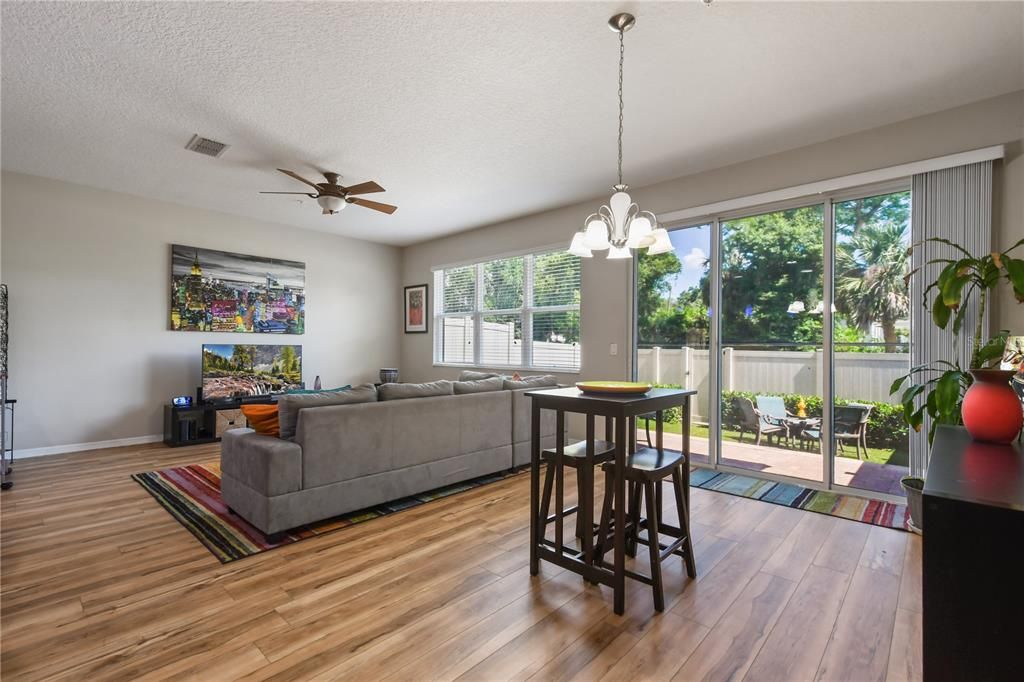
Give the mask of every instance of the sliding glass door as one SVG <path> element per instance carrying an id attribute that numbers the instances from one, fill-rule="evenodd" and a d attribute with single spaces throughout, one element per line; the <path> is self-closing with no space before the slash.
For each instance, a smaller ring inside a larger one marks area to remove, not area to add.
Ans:
<path id="1" fill-rule="evenodd" d="M 887 394 L 893 379 L 909 370 L 909 296 L 904 280 L 908 264 L 910 193 L 903 185 L 812 198 L 766 208 L 724 213 L 669 230 L 676 253 L 637 257 L 635 375 L 638 380 L 697 389 L 692 433 L 695 463 L 823 488 L 851 488 L 880 495 L 902 495 L 898 481 L 907 471 L 909 437 L 895 400 Z M 668 435 L 667 446 L 677 447 L 678 436 Z M 640 421 L 638 439 L 645 439 L 645 423 Z"/>
<path id="2" fill-rule="evenodd" d="M 706 223 L 675 229 L 669 234 L 676 251 L 652 256 L 640 254 L 637 260 L 637 329 L 636 374 L 639 380 L 662 386 L 696 389 L 697 394 L 692 403 L 693 410 L 691 448 L 695 462 L 710 463 L 709 429 L 711 398 L 710 325 L 710 259 L 712 226 Z M 665 430 L 666 445 L 671 448 L 681 447 L 679 414 L 671 410 Z M 649 432 L 653 440 L 653 422 L 638 419 L 638 442 L 647 442 Z"/>
<path id="3" fill-rule="evenodd" d="M 820 435 L 823 364 L 822 308 L 824 227 L 822 205 L 810 205 L 720 221 L 721 313 L 719 323 L 721 346 L 721 401 L 720 464 L 764 473 L 821 482 L 823 469 L 817 446 Z"/>
<path id="4" fill-rule="evenodd" d="M 909 433 L 896 398 L 888 396 L 892 381 L 910 370 L 910 296 L 905 277 L 909 271 L 910 221 L 910 194 L 908 190 L 832 201 L 834 258 L 833 375 L 834 414 L 831 452 L 834 484 L 884 494 L 901 495 L 900 478 L 908 474 Z"/>

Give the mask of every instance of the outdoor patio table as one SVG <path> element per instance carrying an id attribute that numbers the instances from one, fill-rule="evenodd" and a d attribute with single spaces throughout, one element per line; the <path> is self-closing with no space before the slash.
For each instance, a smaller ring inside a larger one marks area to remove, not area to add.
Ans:
<path id="1" fill-rule="evenodd" d="M 555 551 L 544 543 L 545 520 L 541 518 L 540 471 L 541 455 L 540 418 L 542 408 L 556 411 L 557 424 L 556 433 L 562 434 L 566 412 L 586 415 L 587 466 L 593 466 L 595 434 L 595 416 L 605 417 L 606 439 L 615 443 L 615 472 L 624 472 L 627 454 L 636 450 L 635 418 L 645 413 L 656 413 L 656 447 L 660 453 L 664 451 L 663 427 L 664 411 L 674 407 L 682 407 L 682 451 L 686 457 L 684 480 L 685 500 L 689 501 L 690 399 L 697 391 L 658 388 L 636 395 L 586 394 L 574 388 L 541 389 L 525 392 L 532 400 L 531 425 L 530 548 L 530 571 L 533 576 L 538 573 L 540 559 L 545 560 L 581 575 L 587 580 L 612 587 L 614 595 L 614 612 L 621 615 L 625 607 L 625 479 L 620 475 L 614 479 L 614 517 L 613 570 L 596 565 L 583 553 L 573 556 Z M 580 509 L 584 532 L 593 533 L 592 510 Z M 560 455 L 564 449 L 564 439 L 560 439 L 557 448 Z M 588 476 L 586 481 L 593 486 L 593 476 Z"/>
<path id="2" fill-rule="evenodd" d="M 803 448 L 807 446 L 801 436 L 806 429 L 819 429 L 821 425 L 821 418 L 800 418 L 792 417 L 785 420 L 786 425 L 789 431 L 790 436 L 796 439 Z"/>

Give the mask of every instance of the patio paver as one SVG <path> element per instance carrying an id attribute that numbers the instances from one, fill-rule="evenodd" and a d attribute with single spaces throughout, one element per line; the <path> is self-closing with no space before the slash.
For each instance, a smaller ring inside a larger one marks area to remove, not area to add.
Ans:
<path id="1" fill-rule="evenodd" d="M 722 464 L 753 471 L 786 476 L 820 482 L 822 477 L 822 462 L 820 453 L 770 446 L 723 441 Z M 909 472 L 905 467 L 878 463 L 844 457 L 835 457 L 835 476 L 837 484 L 865 490 L 903 496 L 900 479 Z M 708 438 L 690 437 L 695 462 L 708 462 L 709 446 Z M 672 449 L 681 450 L 681 438 L 680 434 L 664 433 L 665 447 Z M 642 427 L 638 432 L 638 441 L 647 442 Z"/>

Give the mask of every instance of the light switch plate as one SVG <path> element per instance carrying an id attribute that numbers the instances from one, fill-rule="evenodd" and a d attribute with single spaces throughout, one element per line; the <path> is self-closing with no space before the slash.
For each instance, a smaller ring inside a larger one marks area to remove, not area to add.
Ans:
<path id="1" fill-rule="evenodd" d="M 618 347 L 617 343 L 612 343 L 611 345 L 610 343 L 610 348 L 609 352 L 611 356 L 617 356 L 618 352 Z"/>

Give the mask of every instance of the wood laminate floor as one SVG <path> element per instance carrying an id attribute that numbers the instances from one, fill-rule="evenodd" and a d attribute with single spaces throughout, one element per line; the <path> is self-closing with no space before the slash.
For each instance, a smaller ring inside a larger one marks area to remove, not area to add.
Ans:
<path id="1" fill-rule="evenodd" d="M 630 680 L 906 680 L 921 678 L 920 539 L 909 534 L 702 490 L 694 490 L 692 506 L 699 579 L 687 580 L 678 557 L 665 563 L 666 612 L 654 613 L 649 587 L 631 583 L 624 617 L 612 614 L 610 591 L 546 564 L 534 579 L 528 573 L 527 534 L 528 476 L 517 477 L 223 566 L 128 476 L 134 472 L 217 459 L 219 445 L 173 449 L 155 444 L 17 461 L 13 489 L 0 495 L 0 672 L 5 680 L 65 679 L 440 680 Z"/>

